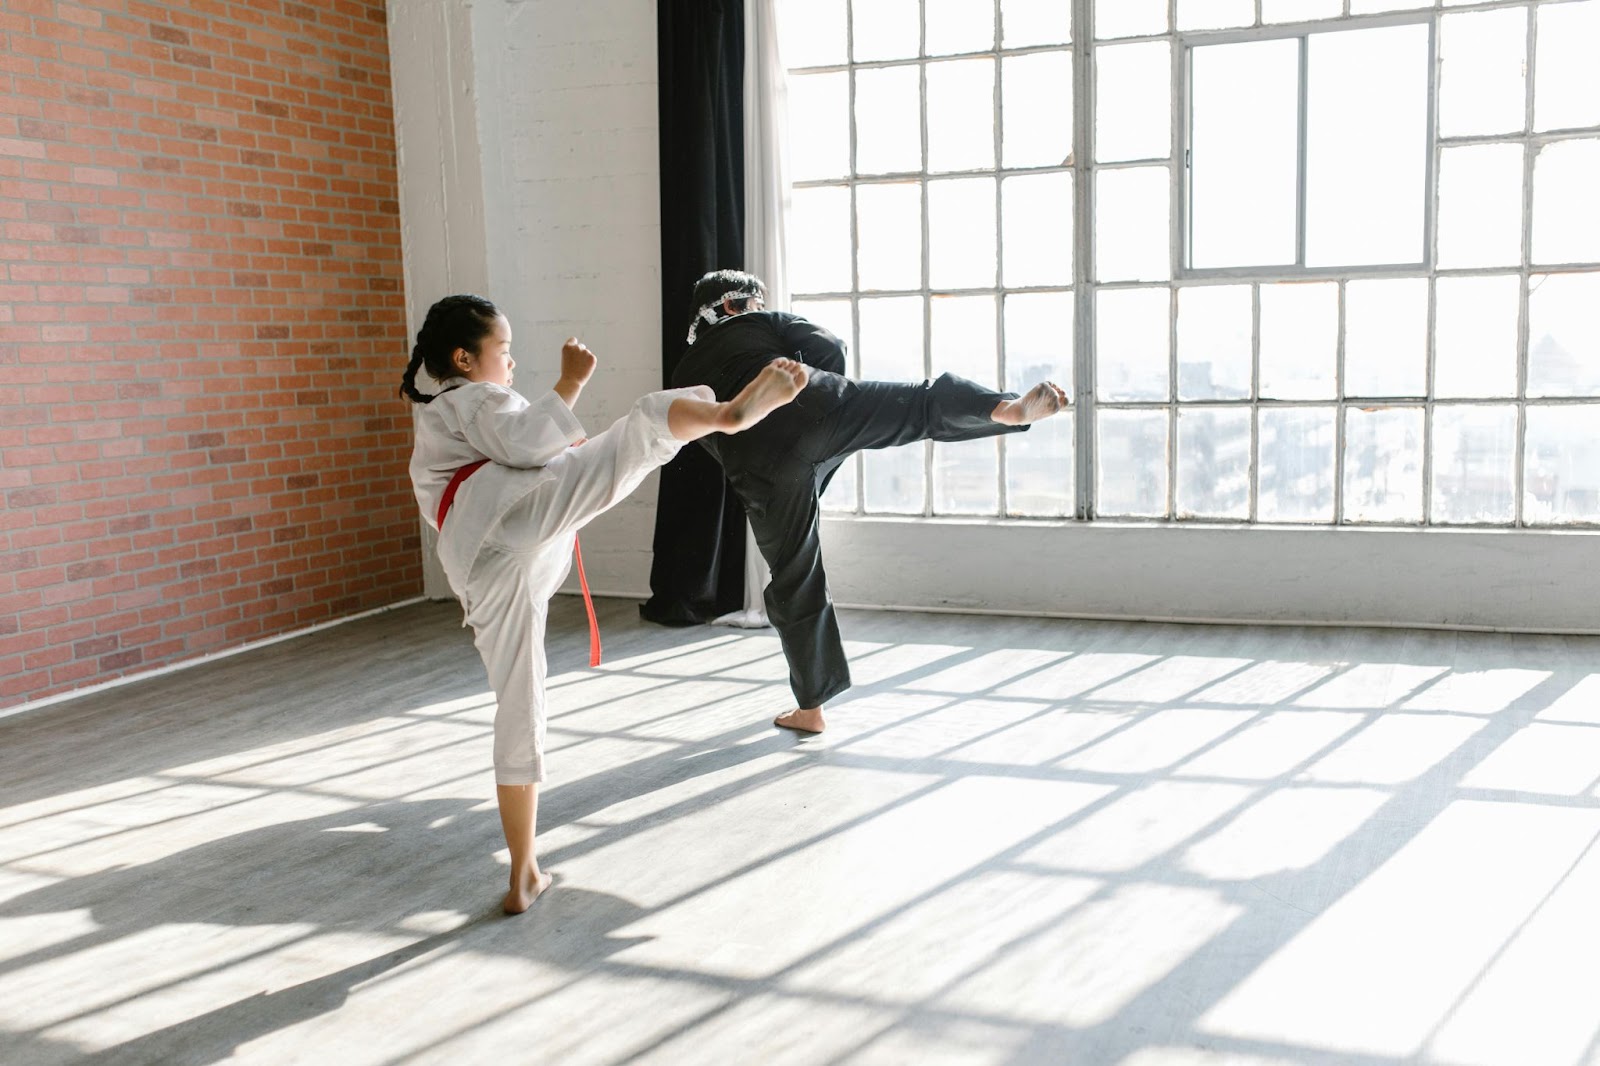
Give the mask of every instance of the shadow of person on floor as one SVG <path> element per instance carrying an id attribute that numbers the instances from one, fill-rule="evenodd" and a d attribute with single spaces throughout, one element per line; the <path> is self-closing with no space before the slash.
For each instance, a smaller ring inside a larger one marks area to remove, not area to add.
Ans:
<path id="1" fill-rule="evenodd" d="M 0 901 L 0 919 L 86 910 L 98 929 L 0 962 L 3 974 L 129 939 L 168 924 L 313 927 L 290 943 L 303 943 L 329 932 L 381 934 L 387 947 L 397 935 L 417 937 L 414 942 L 302 983 L 253 995 L 93 1054 L 22 1031 L 0 1031 L 1 1060 L 26 1046 L 30 1062 L 181 1063 L 217 1061 L 253 1040 L 339 1009 L 357 986 L 428 956 L 461 951 L 519 958 L 576 973 L 644 939 L 612 935 L 645 915 L 644 909 L 614 896 L 557 885 L 526 918 L 504 919 L 491 886 L 505 875 L 499 866 L 486 882 L 492 855 L 502 847 L 495 812 L 473 798 L 388 802 L 249 830 L 146 863 L 71 878 Z M 230 957 L 199 969 L 176 969 L 167 982 L 130 984 L 128 1000 L 174 988 L 226 970 L 241 960 Z M 462 925 L 430 935 L 420 930 L 439 921 L 439 912 L 454 912 Z M 286 946 L 274 941 L 267 953 Z"/>
<path id="2" fill-rule="evenodd" d="M 248 997 L 88 1055 L 78 1054 L 70 1061 L 101 1066 L 200 1064 L 228 1060 L 249 1043 L 342 1009 L 357 988 L 409 966 L 463 953 L 525 958 L 575 974 L 649 937 L 615 937 L 611 933 L 638 920 L 645 912 L 642 908 L 610 895 L 577 889 L 550 893 L 525 920 L 503 920 L 498 911 L 480 914 L 465 924 L 302 983 Z"/>

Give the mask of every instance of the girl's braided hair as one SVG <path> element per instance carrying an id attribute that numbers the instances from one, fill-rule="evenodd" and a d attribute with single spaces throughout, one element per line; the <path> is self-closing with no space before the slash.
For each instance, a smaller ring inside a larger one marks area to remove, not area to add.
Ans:
<path id="1" fill-rule="evenodd" d="M 425 367 L 434 381 L 443 381 L 460 374 L 451 361 L 454 351 L 459 348 L 476 353 L 481 340 L 492 331 L 494 322 L 501 313 L 490 300 L 474 295 L 462 294 L 445 297 L 432 305 L 419 332 L 399 389 L 400 395 L 416 403 L 430 403 L 435 397 L 417 390 L 415 381 L 419 367 Z"/>

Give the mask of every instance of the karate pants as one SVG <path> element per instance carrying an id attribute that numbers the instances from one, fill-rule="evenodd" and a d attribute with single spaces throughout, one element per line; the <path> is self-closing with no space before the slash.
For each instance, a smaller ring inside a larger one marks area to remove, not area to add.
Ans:
<path id="1" fill-rule="evenodd" d="M 859 450 L 893 447 L 923 440 L 954 442 L 982 438 L 1026 429 L 994 423 L 989 417 L 996 405 L 1017 395 L 997 392 L 947 373 L 928 383 L 857 381 L 841 403 L 797 439 L 782 455 L 758 454 L 741 447 L 737 436 L 718 443 L 729 482 L 745 505 L 756 541 L 773 574 L 764 595 L 769 620 L 777 631 L 790 669 L 790 684 L 799 708 L 817 707 L 851 687 L 850 675 L 822 562 L 819 534 L 820 496 L 842 461 Z"/>
<path id="2" fill-rule="evenodd" d="M 672 401 L 682 396 L 711 400 L 715 395 L 706 387 L 647 393 L 623 418 L 582 445 L 567 449 L 540 469 L 527 471 L 535 486 L 509 510 L 489 534 L 471 566 L 463 595 L 467 618 L 497 701 L 494 729 L 494 766 L 497 785 L 522 785 L 544 781 L 547 664 L 544 643 L 548 603 L 569 572 L 576 533 L 584 525 L 625 498 L 653 470 L 670 460 L 683 444 L 668 431 L 667 412 Z"/>

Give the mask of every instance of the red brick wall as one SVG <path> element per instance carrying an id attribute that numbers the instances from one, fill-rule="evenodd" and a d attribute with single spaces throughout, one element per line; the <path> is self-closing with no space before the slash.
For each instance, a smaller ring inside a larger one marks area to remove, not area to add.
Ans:
<path id="1" fill-rule="evenodd" d="M 12 705 L 405 599 L 422 590 L 416 515 L 405 471 L 410 415 L 394 394 L 406 353 L 396 168 L 383 0 L 77 0 L 0 0 L 0 515 L 0 706 Z"/>

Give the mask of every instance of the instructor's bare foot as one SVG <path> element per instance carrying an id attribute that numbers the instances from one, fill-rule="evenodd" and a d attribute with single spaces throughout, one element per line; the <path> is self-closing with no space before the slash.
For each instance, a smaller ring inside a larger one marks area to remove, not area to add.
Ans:
<path id="1" fill-rule="evenodd" d="M 503 911 L 509 915 L 520 914 L 528 909 L 537 897 L 551 885 L 553 876 L 534 867 L 532 871 L 512 871 L 510 889 L 503 901 Z"/>
<path id="2" fill-rule="evenodd" d="M 804 387 L 808 379 L 808 372 L 804 364 L 788 358 L 780 358 L 766 365 L 757 376 L 724 406 L 719 419 L 721 432 L 732 433 L 750 428 L 772 411 L 794 399 Z"/>
<path id="3" fill-rule="evenodd" d="M 1020 398 L 1001 402 L 991 413 L 991 419 L 995 422 L 1007 425 L 1025 425 L 1057 414 L 1068 405 L 1068 397 L 1064 390 L 1052 382 L 1046 381 L 1035 386 Z"/>
<path id="4" fill-rule="evenodd" d="M 774 724 L 780 727 L 791 729 L 798 732 L 815 734 L 823 731 L 826 727 L 822 707 L 815 708 L 800 708 L 774 719 Z"/>

